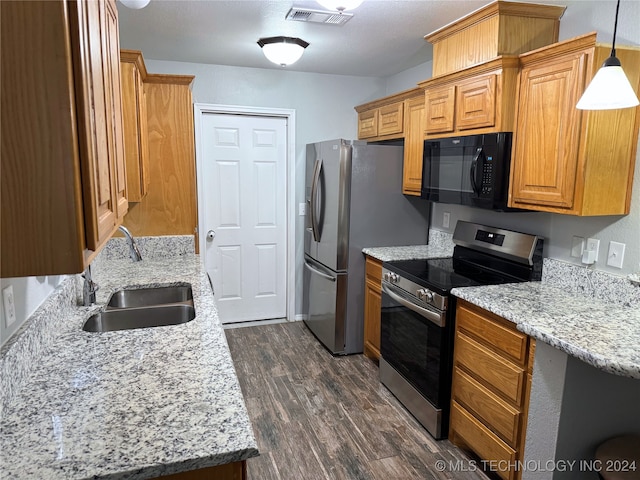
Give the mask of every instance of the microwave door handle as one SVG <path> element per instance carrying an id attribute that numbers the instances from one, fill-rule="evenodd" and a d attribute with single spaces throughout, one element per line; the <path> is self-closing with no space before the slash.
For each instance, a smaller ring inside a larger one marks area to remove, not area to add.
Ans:
<path id="1" fill-rule="evenodd" d="M 472 161 L 470 173 L 470 179 L 473 191 L 476 195 L 480 196 L 480 191 L 476 183 L 476 179 L 477 163 L 480 157 L 483 153 L 482 147 L 479 147 L 477 150 L 475 155 Z"/>
<path id="2" fill-rule="evenodd" d="M 316 212 L 317 190 L 319 179 L 321 167 L 321 159 L 316 159 L 312 181 L 311 189 L 310 206 L 310 213 L 311 227 L 313 238 L 316 243 L 320 241 L 318 222 L 316 216 Z"/>

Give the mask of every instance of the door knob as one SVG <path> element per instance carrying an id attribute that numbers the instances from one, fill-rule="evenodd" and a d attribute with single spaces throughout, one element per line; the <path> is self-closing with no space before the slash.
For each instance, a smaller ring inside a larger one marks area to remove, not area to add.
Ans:
<path id="1" fill-rule="evenodd" d="M 213 238 L 214 240 L 216 234 L 215 231 L 211 230 L 210 229 L 207 233 L 207 241 L 213 241 Z"/>

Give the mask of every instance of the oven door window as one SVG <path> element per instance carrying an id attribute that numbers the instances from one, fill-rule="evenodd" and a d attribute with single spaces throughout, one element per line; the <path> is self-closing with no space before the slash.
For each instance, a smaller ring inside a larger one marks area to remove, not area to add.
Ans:
<path id="1" fill-rule="evenodd" d="M 401 305 L 393 300 L 390 296 L 383 292 L 382 297 L 381 320 L 381 354 L 383 358 L 424 396 L 438 408 L 448 400 L 440 398 L 442 387 L 442 382 L 446 382 L 446 367 L 449 349 L 446 339 L 446 327 L 441 327 L 408 308 Z"/>

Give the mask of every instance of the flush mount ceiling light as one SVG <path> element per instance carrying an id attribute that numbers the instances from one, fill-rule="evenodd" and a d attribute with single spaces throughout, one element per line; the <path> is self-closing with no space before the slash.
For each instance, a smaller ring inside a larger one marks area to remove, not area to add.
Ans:
<path id="1" fill-rule="evenodd" d="M 615 43 L 620 0 L 617 0 L 611 55 L 607 58 L 590 83 L 577 104 L 576 108 L 584 110 L 601 110 L 618 109 L 634 107 L 640 104 L 640 103 L 634 91 L 621 66 L 620 60 L 616 57 L 615 48 Z"/>
<path id="2" fill-rule="evenodd" d="M 298 38 L 279 36 L 277 37 L 261 38 L 257 43 L 261 48 L 266 58 L 272 62 L 281 66 L 285 67 L 294 63 L 300 59 L 305 49 L 310 43 Z"/>
<path id="3" fill-rule="evenodd" d="M 333 10 L 337 11 L 341 13 L 347 10 L 352 10 L 358 7 L 364 0 L 317 0 L 318 3 L 324 7 L 329 10 Z"/>
<path id="4" fill-rule="evenodd" d="M 150 0 L 120 0 L 121 3 L 125 6 L 132 9 L 141 9 L 147 6 L 150 2 Z"/>

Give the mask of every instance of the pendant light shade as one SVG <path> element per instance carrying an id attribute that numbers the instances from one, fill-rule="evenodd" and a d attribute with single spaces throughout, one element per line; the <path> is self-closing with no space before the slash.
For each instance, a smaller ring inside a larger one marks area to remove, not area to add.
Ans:
<path id="1" fill-rule="evenodd" d="M 333 10 L 337 11 L 341 13 L 347 10 L 352 10 L 358 7 L 364 0 L 317 0 L 320 5 L 329 10 Z"/>
<path id="2" fill-rule="evenodd" d="M 150 0 L 120 0 L 121 3 L 125 6 L 132 9 L 141 9 L 147 6 L 150 2 Z"/>
<path id="3" fill-rule="evenodd" d="M 633 107 L 640 105 L 640 102 L 622 68 L 620 60 L 616 57 L 615 48 L 615 44 L 618 15 L 620 0 L 618 0 L 616 10 L 612 47 L 611 54 L 605 61 L 592 80 L 575 107 L 584 110 L 602 110 L 617 109 Z"/>
<path id="4" fill-rule="evenodd" d="M 261 38 L 257 43 L 261 48 L 266 58 L 272 62 L 281 66 L 285 67 L 294 63 L 300 59 L 305 49 L 309 44 L 299 38 L 279 36 L 277 37 Z"/>

